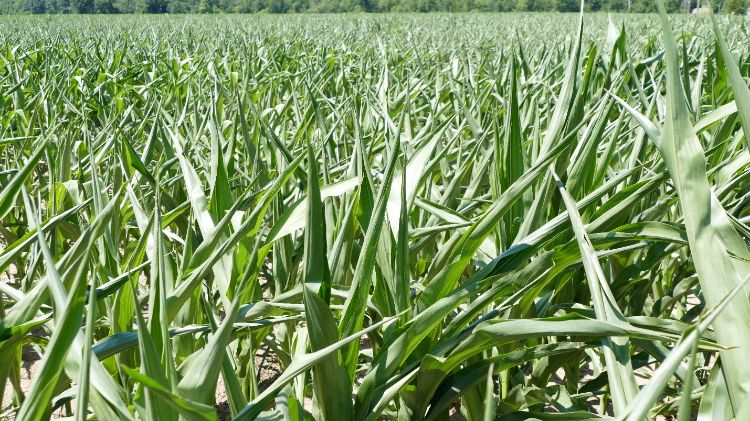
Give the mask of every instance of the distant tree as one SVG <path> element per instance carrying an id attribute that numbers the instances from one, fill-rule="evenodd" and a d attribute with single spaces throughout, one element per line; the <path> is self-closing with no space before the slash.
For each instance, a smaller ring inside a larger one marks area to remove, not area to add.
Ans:
<path id="1" fill-rule="evenodd" d="M 476 0 L 474 3 L 474 9 L 478 11 L 485 12 L 489 12 L 496 11 L 496 2 L 492 0 Z"/>
<path id="2" fill-rule="evenodd" d="M 546 11 L 550 11 L 555 9 L 555 6 L 556 0 L 535 0 L 534 3 L 534 11 L 540 11 L 538 12 Z"/>
<path id="3" fill-rule="evenodd" d="M 113 0 L 95 0 L 94 5 L 95 12 L 98 13 L 109 14 L 118 12 L 117 8 L 114 5 Z"/>
<path id="4" fill-rule="evenodd" d="M 585 2 L 585 10 L 588 11 L 599 11 L 601 8 L 601 0 L 589 0 Z"/>
<path id="5" fill-rule="evenodd" d="M 196 3 L 194 0 L 169 0 L 167 7 L 167 13 L 189 13 L 193 11 L 195 7 Z M 241 10 L 233 10 L 233 12 L 241 12 Z M 236 4 L 234 8 L 237 8 Z"/>
<path id="6" fill-rule="evenodd" d="M 634 0 L 631 11 L 638 13 L 647 13 L 656 11 L 655 2 L 648 0 Z"/>
<path id="7" fill-rule="evenodd" d="M 668 13 L 679 13 L 683 11 L 682 6 L 683 8 L 683 0 L 666 0 L 664 3 Z"/>
<path id="8" fill-rule="evenodd" d="M 143 12 L 140 10 L 136 10 L 136 3 L 131 0 L 114 0 L 113 3 L 114 7 L 121 13 L 130 13 Z"/>
<path id="9" fill-rule="evenodd" d="M 70 0 L 70 8 L 72 13 L 86 14 L 94 12 L 94 0 Z"/>
<path id="10" fill-rule="evenodd" d="M 722 12 L 730 14 L 745 14 L 747 9 L 745 1 L 741 0 L 726 0 L 723 7 Z"/>
<path id="11" fill-rule="evenodd" d="M 308 10 L 309 6 L 309 2 L 306 0 L 291 0 L 290 8 L 290 12 L 299 13 Z M 371 10 L 366 11 L 377 11 L 376 9 L 375 0 L 365 0 L 373 5 Z"/>
<path id="12" fill-rule="evenodd" d="M 216 0 L 200 0 L 198 4 L 197 11 L 199 13 L 205 14 L 206 13 L 212 13 L 216 12 L 216 8 L 217 4 Z"/>
<path id="13" fill-rule="evenodd" d="M 290 6 L 288 0 L 269 0 L 268 11 L 272 13 L 288 13 Z"/>
<path id="14" fill-rule="evenodd" d="M 653 0 L 633 0 L 632 7 L 631 11 L 637 13 L 651 13 L 657 11 L 656 4 Z M 682 6 L 683 0 L 665 0 L 665 7 L 668 13 L 678 13 L 682 11 Z"/>
<path id="15" fill-rule="evenodd" d="M 250 13 L 254 11 L 251 8 L 252 4 L 250 0 L 239 0 L 237 3 L 237 11 L 240 13 Z"/>
<path id="16" fill-rule="evenodd" d="M 604 6 L 604 9 L 611 11 L 624 11 L 628 10 L 628 2 L 625 0 L 608 0 Z"/>
<path id="17" fill-rule="evenodd" d="M 515 7 L 515 1 L 508 1 L 496 0 L 493 7 L 493 11 L 502 12 L 506 12 L 513 11 Z"/>
<path id="18" fill-rule="evenodd" d="M 433 0 L 414 0 L 413 2 L 405 4 L 402 1 L 401 7 L 403 11 L 430 12 L 428 11 L 436 10 L 436 2 Z"/>
<path id="19" fill-rule="evenodd" d="M 556 10 L 560 12 L 578 12 L 580 9 L 580 0 L 557 0 L 556 5 Z"/>
<path id="20" fill-rule="evenodd" d="M 27 13 L 42 14 L 46 12 L 46 5 L 44 0 L 24 0 L 22 6 L 23 11 Z"/>
<path id="21" fill-rule="evenodd" d="M 168 10 L 168 0 L 145 0 L 145 13 L 166 13 Z"/>
<path id="22" fill-rule="evenodd" d="M 240 0 L 237 7 L 239 12 L 244 13 L 254 13 L 265 9 L 265 4 L 264 0 Z M 304 10 L 305 11 L 309 9 L 306 6 Z"/>

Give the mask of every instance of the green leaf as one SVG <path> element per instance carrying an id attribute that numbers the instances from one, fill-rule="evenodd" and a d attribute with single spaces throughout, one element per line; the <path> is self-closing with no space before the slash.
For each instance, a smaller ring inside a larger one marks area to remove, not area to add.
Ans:
<path id="1" fill-rule="evenodd" d="M 37 164 L 45 153 L 47 145 L 47 140 L 43 140 L 38 148 L 33 152 L 29 158 L 21 168 L 12 178 L 0 191 L 0 219 L 5 218 L 12 210 L 15 206 L 16 199 L 27 179 L 35 169 Z"/>
<path id="2" fill-rule="evenodd" d="M 750 265 L 747 261 L 731 258 L 732 254 L 748 260 L 750 254 L 747 245 L 734 228 L 725 210 L 713 192 L 707 178 L 705 155 L 692 127 L 681 83 L 676 44 L 662 2 L 659 1 L 665 44 L 667 76 L 666 116 L 658 147 L 668 169 L 679 197 L 691 251 L 707 305 L 714 307 L 738 285 L 750 270 Z M 722 363 L 726 370 L 727 384 L 733 402 L 745 402 L 750 388 L 744 386 L 750 376 L 750 366 L 744 363 L 740 349 L 750 349 L 750 327 L 746 322 L 750 317 L 750 303 L 746 300 L 733 300 L 718 317 L 715 329 L 718 342 L 723 346 L 735 347 L 721 352 Z"/>

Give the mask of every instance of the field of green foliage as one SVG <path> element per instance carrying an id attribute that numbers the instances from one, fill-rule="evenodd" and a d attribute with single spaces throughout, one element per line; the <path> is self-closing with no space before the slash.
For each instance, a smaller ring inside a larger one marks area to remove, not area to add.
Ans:
<path id="1" fill-rule="evenodd" d="M 0 383 L 3 399 L 0 418 L 36 420 L 58 417 L 85 419 L 200 420 L 222 418 L 277 420 L 518 420 L 651 419 L 660 416 L 704 420 L 750 420 L 750 160 L 750 22 L 740 17 L 577 14 L 149 16 L 10 16 L 0 19 Z"/>

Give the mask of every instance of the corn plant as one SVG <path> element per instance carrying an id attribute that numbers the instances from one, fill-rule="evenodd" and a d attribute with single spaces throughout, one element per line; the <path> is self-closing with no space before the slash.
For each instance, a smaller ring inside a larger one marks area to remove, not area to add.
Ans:
<path id="1" fill-rule="evenodd" d="M 0 388 L 3 392 L 2 415 L 22 421 L 64 416 L 79 419 L 440 420 L 444 419 L 639 420 L 675 415 L 679 420 L 741 420 L 750 418 L 750 305 L 747 282 L 750 275 L 750 89 L 750 27 L 742 17 L 665 15 L 529 14 L 478 15 L 92 16 L 3 17 L 0 21 Z"/>

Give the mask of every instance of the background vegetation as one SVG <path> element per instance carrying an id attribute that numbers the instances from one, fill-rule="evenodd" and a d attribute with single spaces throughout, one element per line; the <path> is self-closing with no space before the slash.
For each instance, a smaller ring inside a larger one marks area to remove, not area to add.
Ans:
<path id="1" fill-rule="evenodd" d="M 0 4 L 0 13 L 33 13 L 37 14 L 76 13 L 251 13 L 256 12 L 287 13 L 316 12 L 320 13 L 361 12 L 466 12 L 470 11 L 489 12 L 527 11 L 541 12 L 545 11 L 578 12 L 578 2 L 574 0 L 3 0 Z M 588 11 L 626 11 L 635 13 L 656 12 L 654 0 L 594 0 L 586 2 Z M 744 13 L 747 0 L 718 0 L 712 2 L 717 9 L 730 13 Z M 697 6 L 697 0 L 664 0 L 669 13 L 685 12 Z"/>

